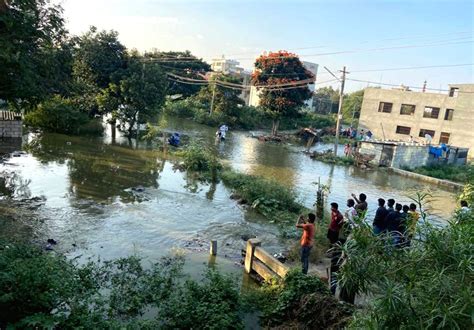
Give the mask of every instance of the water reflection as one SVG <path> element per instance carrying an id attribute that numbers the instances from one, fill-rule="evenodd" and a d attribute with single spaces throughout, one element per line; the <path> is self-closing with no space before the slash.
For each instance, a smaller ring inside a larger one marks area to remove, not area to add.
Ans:
<path id="1" fill-rule="evenodd" d="M 157 188 L 159 174 L 165 164 L 157 158 L 156 152 L 148 150 L 134 150 L 117 145 L 110 145 L 102 144 L 100 139 L 72 137 L 55 134 L 45 134 L 40 136 L 36 136 L 25 148 L 30 153 L 39 161 L 44 164 L 54 163 L 61 164 L 66 164 L 69 171 L 69 193 L 78 199 L 92 199 L 99 202 L 112 202 L 116 197 L 120 197 L 122 201 L 134 201 L 138 198 L 133 189 L 137 187 L 148 187 Z"/>

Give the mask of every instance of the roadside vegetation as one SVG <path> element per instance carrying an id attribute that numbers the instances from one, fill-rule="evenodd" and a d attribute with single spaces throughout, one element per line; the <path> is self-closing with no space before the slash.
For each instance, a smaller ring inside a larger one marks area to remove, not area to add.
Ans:
<path id="1" fill-rule="evenodd" d="M 474 177 L 474 163 L 470 163 L 466 165 L 433 165 L 420 167 L 412 169 L 408 168 L 405 168 L 406 170 L 420 174 L 444 180 L 454 181 L 460 183 L 465 183 L 469 181 L 469 179 Z"/>
<path id="2" fill-rule="evenodd" d="M 467 213 L 458 213 L 447 226 L 441 228 L 433 226 L 426 221 L 418 225 L 417 233 L 411 247 L 402 249 L 395 249 L 390 246 L 388 238 L 381 236 L 374 237 L 369 226 L 364 225 L 353 231 L 352 238 L 341 248 L 346 256 L 345 262 L 341 268 L 340 284 L 348 288 L 351 292 L 372 297 L 367 307 L 355 313 L 354 318 L 349 327 L 353 329 L 396 329 L 405 328 L 432 329 L 436 328 L 449 329 L 466 329 L 472 327 L 472 314 L 474 306 L 472 295 L 474 288 L 474 275 L 472 267 L 472 249 L 474 233 L 474 211 Z"/>

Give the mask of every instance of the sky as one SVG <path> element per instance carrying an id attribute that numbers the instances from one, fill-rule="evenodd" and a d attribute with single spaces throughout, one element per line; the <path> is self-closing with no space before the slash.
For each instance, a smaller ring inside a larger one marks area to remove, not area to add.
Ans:
<path id="1" fill-rule="evenodd" d="M 325 66 L 338 75 L 344 65 L 349 72 L 347 78 L 395 85 L 422 86 L 425 80 L 434 93 L 436 89 L 447 89 L 449 83 L 473 83 L 474 43 L 474 2 L 459 0 L 414 0 L 408 1 L 376 0 L 271 0 L 132 0 L 61 0 L 69 31 L 74 34 L 82 34 L 92 25 L 102 29 L 118 31 L 120 41 L 129 48 L 135 48 L 141 51 L 156 49 L 163 51 L 173 50 L 178 51 L 188 50 L 207 61 L 223 56 L 238 60 L 245 69 L 251 71 L 256 57 L 265 51 L 288 50 L 298 54 L 302 60 L 320 64 L 316 88 L 331 85 L 337 87 L 338 82 L 328 82 L 334 78 L 323 68 Z M 347 80 L 346 91 L 352 91 L 377 84 Z M 413 67 L 442 66 L 452 66 L 413 69 Z"/>

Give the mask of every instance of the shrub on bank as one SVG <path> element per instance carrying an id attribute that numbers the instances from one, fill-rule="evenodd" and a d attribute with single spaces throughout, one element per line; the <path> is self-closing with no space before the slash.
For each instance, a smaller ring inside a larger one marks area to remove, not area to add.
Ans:
<path id="1" fill-rule="evenodd" d="M 343 156 L 336 156 L 331 152 L 333 151 L 325 152 L 318 152 L 314 151 L 310 158 L 320 161 L 331 164 L 342 165 L 347 165 L 345 166 L 353 165 L 355 160 L 351 157 Z"/>
<path id="2" fill-rule="evenodd" d="M 339 302 L 329 291 L 326 283 L 322 282 L 318 277 L 304 275 L 298 270 L 292 269 L 281 283 L 275 283 L 265 284 L 253 298 L 253 307 L 258 306 L 262 313 L 260 324 L 265 327 L 283 329 L 343 329 L 352 319 L 353 307 Z"/>
<path id="3" fill-rule="evenodd" d="M 3 244 L 0 249 L 0 328 L 41 328 L 71 329 L 75 328 L 94 329 L 140 328 L 159 329 L 193 328 L 242 329 L 242 322 L 239 317 L 240 305 L 239 295 L 236 284 L 226 277 L 214 272 L 207 272 L 202 281 L 182 280 L 183 258 L 166 258 L 146 269 L 139 258 L 132 257 L 108 261 L 104 263 L 92 262 L 79 266 L 59 254 L 49 253 L 31 245 Z"/>
<path id="4" fill-rule="evenodd" d="M 383 236 L 373 236 L 371 228 L 359 227 L 353 230 L 352 237 L 343 247 L 344 253 L 347 257 L 341 268 L 341 282 L 353 292 L 374 297 L 366 308 L 355 314 L 355 318 L 350 327 L 354 329 L 462 329 L 472 328 L 474 277 L 472 269 L 472 248 L 474 233 L 474 212 L 462 215 L 463 223 L 457 223 L 461 214 L 456 216 L 450 224 L 442 228 L 433 227 L 427 222 L 419 225 L 417 235 L 421 240 L 414 240 L 409 248 L 393 249 Z"/>
<path id="5" fill-rule="evenodd" d="M 71 100 L 59 96 L 55 96 L 50 99 L 39 104 L 35 110 L 26 114 L 24 121 L 26 125 L 34 128 L 38 128 L 48 132 L 62 133 L 71 135 L 84 134 L 89 134 L 98 135 L 102 134 L 103 130 L 102 124 L 97 119 L 91 120 L 86 113 L 80 112 Z"/>
<path id="6" fill-rule="evenodd" d="M 274 181 L 269 180 L 259 177 L 240 173 L 230 170 L 226 170 L 221 174 L 221 178 L 226 186 L 236 191 L 240 197 L 246 200 L 251 205 L 265 215 L 274 216 L 276 212 L 286 212 L 298 214 L 303 208 L 300 204 L 296 202 L 296 194 L 291 190 Z"/>
<path id="7" fill-rule="evenodd" d="M 413 169 L 407 169 L 407 170 L 420 174 L 440 179 L 454 181 L 454 182 L 465 183 L 471 178 L 474 178 L 474 164 L 469 164 L 465 165 L 436 165 L 424 166 Z"/>
<path id="8" fill-rule="evenodd" d="M 168 101 L 165 107 L 165 113 L 177 117 L 190 119 L 202 124 L 216 127 L 224 123 L 234 128 L 249 129 L 265 129 L 272 127 L 272 120 L 266 116 L 263 110 L 258 107 L 244 106 L 234 107 L 227 112 L 219 111 L 214 111 L 211 115 L 209 105 L 202 103 L 193 97 L 191 97 L 183 100 L 173 101 Z M 301 112 L 298 116 L 294 117 L 282 118 L 280 122 L 280 129 L 295 129 L 303 127 L 312 127 L 317 129 L 327 127 L 331 127 L 335 125 L 335 120 L 330 116 L 317 114 L 309 112 Z"/>

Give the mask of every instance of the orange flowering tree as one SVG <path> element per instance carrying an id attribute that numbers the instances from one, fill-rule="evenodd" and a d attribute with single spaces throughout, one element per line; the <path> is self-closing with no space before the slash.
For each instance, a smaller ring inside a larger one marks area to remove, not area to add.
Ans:
<path id="1" fill-rule="evenodd" d="M 252 76 L 252 82 L 258 89 L 260 101 L 260 105 L 273 120 L 272 135 L 277 134 L 280 121 L 283 117 L 287 117 L 297 115 L 299 109 L 303 106 L 305 101 L 311 98 L 312 94 L 311 90 L 308 88 L 308 84 L 314 83 L 315 77 L 313 73 L 305 68 L 297 55 L 286 51 L 280 51 L 276 52 L 271 52 L 266 55 L 262 55 L 255 61 L 255 70 Z"/>

